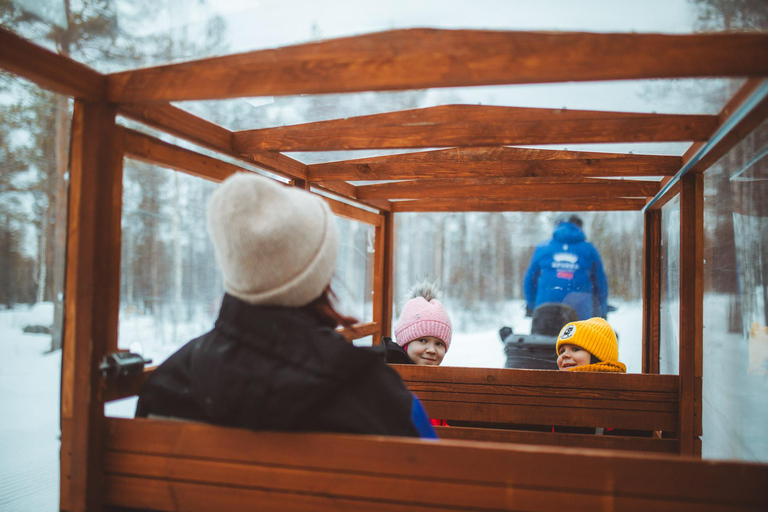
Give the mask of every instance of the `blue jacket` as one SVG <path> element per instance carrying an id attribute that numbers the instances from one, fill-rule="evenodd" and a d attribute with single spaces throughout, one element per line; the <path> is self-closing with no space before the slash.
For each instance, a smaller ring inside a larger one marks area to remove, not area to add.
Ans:
<path id="1" fill-rule="evenodd" d="M 580 320 L 598 316 L 605 317 L 607 308 L 608 286 L 601 259 L 595 247 L 586 241 L 583 231 L 573 223 L 565 222 L 558 225 L 554 231 L 552 240 L 536 247 L 524 280 L 524 291 L 528 308 L 532 310 L 544 303 L 553 302 L 567 304 L 574 308 Z"/>

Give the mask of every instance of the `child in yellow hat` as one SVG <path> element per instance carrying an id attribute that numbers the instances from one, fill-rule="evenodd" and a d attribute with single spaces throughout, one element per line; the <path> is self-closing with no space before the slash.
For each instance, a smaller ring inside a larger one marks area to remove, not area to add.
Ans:
<path id="1" fill-rule="evenodd" d="M 618 342 L 615 332 L 603 318 L 595 317 L 590 319 L 568 323 L 562 329 L 559 334 L 556 347 L 558 370 L 626 373 L 626 366 L 618 360 Z"/>

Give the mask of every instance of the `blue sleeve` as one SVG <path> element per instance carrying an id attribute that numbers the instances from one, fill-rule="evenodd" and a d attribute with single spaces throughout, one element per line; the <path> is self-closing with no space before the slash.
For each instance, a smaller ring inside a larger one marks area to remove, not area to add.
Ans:
<path id="1" fill-rule="evenodd" d="M 525 275 L 523 287 L 524 289 L 524 293 L 528 308 L 533 309 L 536 298 L 537 283 L 539 274 L 538 263 L 540 248 L 537 247 L 531 259 L 531 261 Z"/>
<path id="2" fill-rule="evenodd" d="M 608 285 L 602 262 L 598 251 L 592 246 L 594 254 L 594 262 L 592 266 L 592 273 L 591 277 L 593 284 L 598 310 L 593 313 L 597 316 L 606 317 L 607 309 Z"/>
<path id="3" fill-rule="evenodd" d="M 420 436 L 423 438 L 437 439 L 438 437 L 421 403 L 417 397 L 413 396 L 411 415 L 411 421 L 416 428 Z"/>

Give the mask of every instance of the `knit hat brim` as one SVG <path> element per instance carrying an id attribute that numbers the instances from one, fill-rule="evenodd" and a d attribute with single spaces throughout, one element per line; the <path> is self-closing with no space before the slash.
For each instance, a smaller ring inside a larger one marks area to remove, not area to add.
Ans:
<path id="1" fill-rule="evenodd" d="M 601 361 L 618 361 L 618 342 L 615 333 L 609 324 L 602 318 L 595 317 L 591 319 L 567 323 L 561 330 L 558 336 L 556 347 L 556 352 L 559 356 L 559 349 L 561 345 L 568 344 L 577 346 L 587 351 Z"/>

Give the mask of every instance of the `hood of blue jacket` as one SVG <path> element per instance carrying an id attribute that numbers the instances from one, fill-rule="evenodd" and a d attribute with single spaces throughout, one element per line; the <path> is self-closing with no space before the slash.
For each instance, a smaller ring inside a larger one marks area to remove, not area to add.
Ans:
<path id="1" fill-rule="evenodd" d="M 582 230 L 575 224 L 568 222 L 563 222 L 556 227 L 553 234 L 553 239 L 558 242 L 563 243 L 575 243 L 585 241 L 585 236 Z"/>

